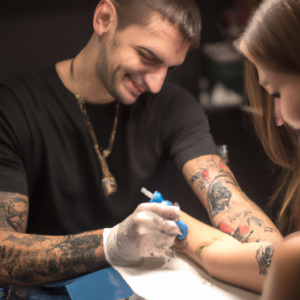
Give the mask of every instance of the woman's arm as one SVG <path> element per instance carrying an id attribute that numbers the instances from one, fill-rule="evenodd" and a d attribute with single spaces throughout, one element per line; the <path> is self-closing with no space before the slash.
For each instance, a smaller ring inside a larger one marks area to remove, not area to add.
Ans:
<path id="1" fill-rule="evenodd" d="M 275 248 L 277 244 L 273 244 L 269 242 L 245 243 L 241 243 L 231 236 L 220 231 L 197 220 L 182 212 L 180 219 L 188 225 L 189 231 L 185 242 L 176 244 L 176 248 L 181 252 L 184 253 L 205 268 L 211 276 L 226 282 L 249 289 L 256 292 L 261 292 L 268 270 L 270 266 Z"/>
<path id="2" fill-rule="evenodd" d="M 292 300 L 300 298 L 300 286 L 299 282 L 300 274 L 300 232 L 297 232 L 290 235 L 283 240 L 278 246 L 275 251 L 273 261 L 268 274 L 264 287 L 263 291 L 262 300 Z"/>

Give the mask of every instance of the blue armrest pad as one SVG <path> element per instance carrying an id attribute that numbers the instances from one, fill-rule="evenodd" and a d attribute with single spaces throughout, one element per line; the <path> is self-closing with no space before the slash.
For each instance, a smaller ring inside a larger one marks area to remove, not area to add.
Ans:
<path id="1" fill-rule="evenodd" d="M 112 267 L 108 267 L 99 271 L 77 278 L 69 281 L 61 282 L 49 285 L 46 287 L 60 287 L 65 285 L 72 300 L 110 300 L 126 298 L 132 296 L 134 292 L 132 290 L 118 272 Z"/>

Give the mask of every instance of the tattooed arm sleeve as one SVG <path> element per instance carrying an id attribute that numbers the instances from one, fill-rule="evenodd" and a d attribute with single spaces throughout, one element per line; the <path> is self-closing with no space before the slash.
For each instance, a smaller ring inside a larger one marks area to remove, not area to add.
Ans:
<path id="1" fill-rule="evenodd" d="M 73 278 L 96 270 L 102 267 L 106 264 L 103 251 L 102 234 L 103 230 L 88 232 L 76 235 L 62 236 L 43 236 L 39 235 L 25 234 L 28 214 L 28 197 L 19 194 L 0 192 L 0 253 L 1 257 L 0 272 L 0 286 L 16 285 L 25 286 L 41 285 L 61 280 Z"/>
<path id="2" fill-rule="evenodd" d="M 264 241 L 273 242 L 277 242 L 283 238 L 273 223 L 262 210 L 245 195 L 240 188 L 232 173 L 219 156 L 203 156 L 187 162 L 183 168 L 183 174 L 196 194 L 207 210 L 212 223 L 215 227 L 232 236 L 239 241 L 243 243 Z"/>

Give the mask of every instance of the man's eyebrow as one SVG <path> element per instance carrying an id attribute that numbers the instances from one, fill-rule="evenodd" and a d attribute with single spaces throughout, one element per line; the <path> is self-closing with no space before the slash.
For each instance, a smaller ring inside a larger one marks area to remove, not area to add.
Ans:
<path id="1" fill-rule="evenodd" d="M 146 51 L 147 52 L 152 56 L 158 61 L 161 63 L 164 63 L 163 59 L 159 57 L 153 52 L 151 50 L 141 46 L 136 46 L 137 49 Z"/>

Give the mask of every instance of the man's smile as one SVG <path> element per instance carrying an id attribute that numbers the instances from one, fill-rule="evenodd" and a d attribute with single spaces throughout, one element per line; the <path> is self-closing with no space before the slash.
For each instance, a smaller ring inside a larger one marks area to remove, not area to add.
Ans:
<path id="1" fill-rule="evenodd" d="M 147 90 L 145 88 L 141 86 L 141 84 L 136 81 L 138 80 L 133 79 L 128 73 L 127 75 L 130 80 L 129 83 L 129 87 L 130 89 L 133 93 L 134 94 L 138 96 Z"/>

